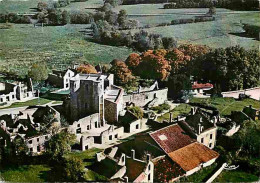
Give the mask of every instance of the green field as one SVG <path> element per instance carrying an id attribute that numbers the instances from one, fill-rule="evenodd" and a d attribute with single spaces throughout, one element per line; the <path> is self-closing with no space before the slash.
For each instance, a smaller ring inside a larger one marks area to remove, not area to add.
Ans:
<path id="1" fill-rule="evenodd" d="M 144 29 L 148 31 L 148 32 L 161 34 L 163 36 L 175 37 L 179 44 L 186 43 L 198 44 L 207 45 L 214 48 L 224 47 L 239 45 L 243 46 L 247 49 L 252 48 L 258 48 L 260 42 L 255 40 L 251 38 L 241 37 L 239 35 L 235 35 L 232 33 L 240 33 L 244 32 L 242 27 L 242 23 L 245 23 L 255 25 L 260 25 L 260 12 L 232 11 L 227 9 L 217 8 L 216 21 L 177 25 L 174 25 L 162 27 L 153 27 L 161 23 L 170 23 L 171 21 L 176 19 L 191 18 L 195 16 L 205 15 L 208 11 L 208 8 L 188 9 L 163 9 L 163 4 L 140 4 L 138 5 L 125 5 L 116 7 L 115 10 L 118 11 L 121 9 L 125 9 L 127 12 L 130 18 L 139 20 L 140 24 L 143 26 L 150 25 L 151 28 Z M 132 30 L 133 34 L 134 33 L 140 30 Z"/>
<path id="2" fill-rule="evenodd" d="M 187 104 L 181 104 L 179 105 L 175 108 L 172 110 L 171 109 L 172 114 L 172 118 L 177 118 L 177 116 L 184 114 L 188 114 L 190 112 L 191 108 L 191 106 Z M 161 122 L 165 121 L 163 120 L 169 121 L 170 117 L 170 113 L 166 113 L 162 115 L 157 118 L 157 121 Z"/>
<path id="3" fill-rule="evenodd" d="M 51 102 L 55 102 L 55 104 L 58 103 L 58 104 L 63 102 L 61 101 L 55 101 L 42 98 L 38 99 L 35 99 L 24 102 L 16 102 L 7 107 L 1 108 L 0 109 L 15 108 L 27 106 L 43 105 L 48 103 Z"/>
<path id="4" fill-rule="evenodd" d="M 2 177 L 4 181 L 15 182 L 46 182 L 47 180 L 48 171 L 50 171 L 50 167 L 46 165 L 23 165 L 25 166 L 12 167 L 4 170 L 0 170 L 0 177 Z"/>
<path id="5" fill-rule="evenodd" d="M 63 26 L 33 27 L 33 25 L 15 24 L 12 29 L 4 30 L 0 30 L 0 71 L 12 71 L 21 75 L 26 75 L 29 67 L 34 63 L 47 62 L 49 68 L 64 68 L 73 63 L 74 62 L 88 62 L 94 64 L 101 62 L 103 63 L 107 63 L 111 61 L 115 58 L 122 59 L 126 59 L 128 55 L 133 51 L 125 47 L 117 47 L 102 45 L 88 41 L 86 39 L 82 31 L 85 31 L 88 25 L 70 25 Z"/>
<path id="6" fill-rule="evenodd" d="M 242 37 L 238 35 L 233 35 L 244 32 L 242 23 L 246 23 L 254 25 L 260 25 L 259 21 L 260 17 L 260 13 L 250 12 L 222 13 L 220 11 L 216 18 L 216 21 L 208 22 L 204 22 L 188 24 L 175 25 L 160 27 L 155 27 L 144 29 L 151 33 L 161 34 L 162 36 L 173 37 L 181 44 L 185 43 L 200 44 L 209 46 L 215 48 L 223 47 L 223 48 L 231 46 L 239 45 L 247 49 L 258 48 L 260 42 L 252 38 Z M 185 14 L 178 15 L 177 13 L 170 16 L 171 15 L 163 16 L 132 16 L 139 20 L 141 24 L 148 25 L 155 25 L 159 23 L 168 22 L 174 19 L 185 18 L 189 18 L 193 16 L 188 13 L 190 15 L 183 15 Z M 133 34 L 134 33 L 140 30 L 132 30 Z M 202 12 L 206 12 L 205 10 Z"/>
<path id="7" fill-rule="evenodd" d="M 255 175 L 241 171 L 237 170 L 229 171 L 225 171 L 225 170 L 213 181 L 216 182 L 255 182 L 259 181 L 259 177 L 258 177 Z"/>
<path id="8" fill-rule="evenodd" d="M 190 102 L 200 103 L 203 104 L 215 107 L 219 110 L 221 115 L 230 115 L 231 113 L 231 111 L 240 111 L 246 106 L 252 105 L 255 108 L 260 108 L 260 102 L 252 99 L 245 99 L 241 101 L 238 101 L 233 98 L 211 98 L 205 99 L 197 98 L 193 98 Z"/>

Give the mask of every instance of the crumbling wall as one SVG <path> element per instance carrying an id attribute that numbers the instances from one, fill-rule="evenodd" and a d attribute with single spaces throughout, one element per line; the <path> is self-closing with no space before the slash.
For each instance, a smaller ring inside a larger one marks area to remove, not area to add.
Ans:
<path id="1" fill-rule="evenodd" d="M 146 106 L 147 105 L 151 102 L 156 99 L 156 104 L 154 105 L 159 105 L 164 103 L 167 99 L 168 89 L 166 88 L 164 89 L 162 89 L 150 91 L 144 92 L 136 93 L 125 95 L 123 101 L 124 99 L 124 105 L 126 106 L 133 103 L 134 104 L 137 106 L 142 107 Z"/>

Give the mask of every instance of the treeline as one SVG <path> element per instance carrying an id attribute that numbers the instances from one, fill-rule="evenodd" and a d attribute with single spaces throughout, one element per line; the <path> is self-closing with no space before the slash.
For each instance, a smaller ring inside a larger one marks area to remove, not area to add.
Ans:
<path id="1" fill-rule="evenodd" d="M 260 85 L 259 76 L 260 78 L 260 54 L 258 50 L 246 50 L 239 46 L 225 48 L 211 49 L 209 47 L 196 45 L 182 45 L 177 48 L 171 49 L 148 50 L 140 54 L 134 53 L 130 54 L 128 58 L 124 61 L 115 61 L 111 63 L 112 67 L 110 71 L 115 74 L 116 83 L 127 88 L 135 87 L 136 85 L 135 78 L 148 79 L 153 79 L 159 81 L 160 86 L 168 86 L 170 97 L 179 97 L 183 90 L 191 90 L 191 83 L 190 76 L 194 76 L 195 81 L 208 82 L 214 84 L 213 94 L 219 94 L 224 91 L 227 91 L 245 89 L 255 87 Z"/>
<path id="2" fill-rule="evenodd" d="M 1 13 L 0 16 L 0 23 L 5 23 L 10 22 L 8 23 L 24 24 L 28 24 L 32 22 L 29 20 L 31 20 L 30 16 L 20 16 L 15 13 Z"/>
<path id="3" fill-rule="evenodd" d="M 214 6 L 218 8 L 226 8 L 236 10 L 258 10 L 259 8 L 259 4 L 258 0 L 220 0 L 216 1 L 208 0 L 174 0 L 170 2 L 172 3 L 168 3 L 164 5 L 164 8 L 167 9 L 187 8 L 208 8 Z"/>
<path id="4" fill-rule="evenodd" d="M 157 34 L 150 34 L 146 31 L 142 30 L 134 34 L 130 32 L 126 33 L 122 31 L 114 30 L 110 28 L 108 30 L 106 24 L 104 27 L 104 22 L 97 22 L 92 24 L 93 34 L 93 39 L 97 42 L 108 45 L 117 46 L 126 46 L 134 49 L 138 51 L 144 51 L 152 49 L 160 49 L 164 48 L 167 49 L 174 48 L 177 46 L 177 42 L 174 38 L 168 37 L 162 37 L 161 35 Z"/>
<path id="5" fill-rule="evenodd" d="M 157 27 L 163 26 L 174 25 L 182 24 L 195 23 L 202 22 L 215 21 L 215 17 L 211 16 L 196 16 L 195 18 L 185 19 L 179 19 L 173 20 L 169 23 L 162 23 L 157 25 Z"/>

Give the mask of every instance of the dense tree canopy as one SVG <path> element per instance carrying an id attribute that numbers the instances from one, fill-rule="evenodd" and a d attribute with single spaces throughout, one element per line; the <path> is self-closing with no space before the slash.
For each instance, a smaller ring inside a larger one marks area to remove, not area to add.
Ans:
<path id="1" fill-rule="evenodd" d="M 260 66 L 260 58 L 258 50 L 250 50 L 248 51 L 243 48 L 239 46 L 234 47 L 229 47 L 225 49 L 220 48 L 212 51 L 204 55 L 195 61 L 193 65 L 193 75 L 202 80 L 212 82 L 216 86 L 222 91 L 235 90 L 258 86 L 260 84 L 259 82 L 260 72 L 259 74 Z"/>
<path id="2" fill-rule="evenodd" d="M 131 71 L 125 63 L 124 61 L 118 60 L 116 60 L 116 59 L 112 61 L 111 64 L 112 65 L 109 71 L 109 73 L 110 73 L 114 74 L 115 78 L 115 84 L 122 86 L 130 85 L 132 86 L 136 82 L 136 78 L 133 76 Z"/>
<path id="3" fill-rule="evenodd" d="M 70 134 L 69 132 L 63 131 L 59 133 L 52 136 L 50 140 L 46 142 L 45 146 L 46 150 L 46 153 L 50 155 L 52 159 L 58 159 L 62 157 L 65 154 L 69 152 L 70 152 L 72 143 L 75 143 L 76 137 L 74 134 Z"/>
<path id="4" fill-rule="evenodd" d="M 90 64 L 81 64 L 77 69 L 78 72 L 86 74 L 96 74 L 97 72 L 95 68 L 95 67 Z"/>
<path id="5" fill-rule="evenodd" d="M 28 72 L 28 76 L 33 79 L 33 80 L 38 82 L 46 80 L 48 77 L 48 70 L 46 65 L 41 63 L 42 64 L 33 64 L 29 71 Z"/>

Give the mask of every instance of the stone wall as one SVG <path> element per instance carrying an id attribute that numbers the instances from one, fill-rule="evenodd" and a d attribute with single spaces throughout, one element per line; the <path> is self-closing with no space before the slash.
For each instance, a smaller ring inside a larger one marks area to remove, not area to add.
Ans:
<path id="1" fill-rule="evenodd" d="M 206 131 L 202 133 L 197 136 L 197 141 L 203 144 L 211 149 L 213 149 L 215 147 L 216 143 L 217 131 L 217 127 L 213 127 L 212 129 L 206 130 Z M 203 138 L 203 143 L 202 141 Z"/>
<path id="2" fill-rule="evenodd" d="M 118 139 L 122 137 L 124 133 L 124 129 L 123 127 L 115 128 L 115 126 L 111 126 L 109 129 L 101 133 L 101 144 L 110 143 L 110 144 L 114 142 Z"/>
<path id="3" fill-rule="evenodd" d="M 81 138 L 81 142 L 80 140 L 81 144 L 81 150 L 84 151 L 89 149 L 93 147 L 94 147 L 94 137 L 85 137 L 84 134 Z"/>
<path id="4" fill-rule="evenodd" d="M 90 115 L 79 120 L 80 121 L 76 121 L 71 125 L 69 127 L 69 131 L 74 134 L 80 134 L 86 132 L 87 132 L 92 129 L 97 128 L 99 128 L 100 127 L 98 122 L 99 118 L 99 114 L 97 113 Z"/>
<path id="5" fill-rule="evenodd" d="M 71 81 L 70 86 L 71 84 L 70 101 L 70 112 L 71 120 L 74 121 L 87 116 L 94 113 L 99 113 L 100 111 L 100 104 L 104 102 L 103 99 L 103 95 L 104 91 L 103 90 L 102 83 L 100 82 L 94 82 L 90 80 L 79 80 L 75 81 Z"/>
<path id="6" fill-rule="evenodd" d="M 152 101 L 156 99 L 156 104 L 153 105 L 159 105 L 164 103 L 167 99 L 168 89 L 166 88 L 164 89 L 162 89 L 150 91 L 137 93 L 129 94 L 124 96 L 124 106 L 126 106 L 132 104 L 132 103 L 136 105 L 136 106 L 143 107 L 147 105 L 152 102 Z"/>
<path id="7" fill-rule="evenodd" d="M 49 140 L 51 136 L 50 134 L 46 134 L 46 135 L 37 136 L 26 139 L 26 144 L 29 149 L 29 153 L 30 152 L 34 154 L 38 154 L 43 151 L 44 151 L 44 146 L 45 142 Z"/>
<path id="8" fill-rule="evenodd" d="M 104 102 L 104 108 L 105 112 L 104 110 L 105 119 L 106 121 L 111 123 L 119 121 L 118 120 L 118 116 L 117 103 L 110 101 L 105 99 Z"/>

